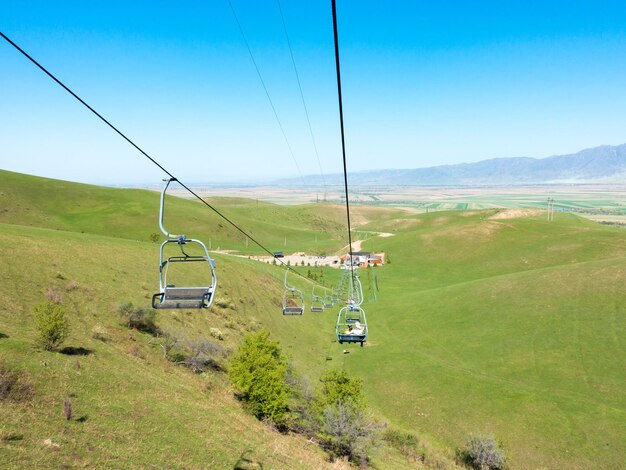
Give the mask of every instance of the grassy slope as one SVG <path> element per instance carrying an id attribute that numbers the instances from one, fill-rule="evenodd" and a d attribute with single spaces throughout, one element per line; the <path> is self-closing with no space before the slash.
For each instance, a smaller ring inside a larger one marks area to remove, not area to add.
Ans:
<path id="1" fill-rule="evenodd" d="M 151 191 L 108 188 L 36 177 L 0 170 L 0 223 L 15 224 L 98 234 L 138 240 L 148 240 L 151 233 L 159 232 L 158 219 L 159 193 Z M 306 249 L 318 253 L 332 253 L 345 245 L 345 213 L 341 206 L 326 204 L 284 207 L 273 204 L 242 199 L 224 198 L 209 198 L 210 203 L 266 246 L 269 250 L 292 252 Z M 201 239 L 214 248 L 237 250 L 252 254 L 264 253 L 252 242 L 247 246 L 243 235 L 205 206 L 197 201 L 170 197 L 166 205 L 166 228 L 177 233 L 183 231 L 190 237 Z M 365 222 L 372 218 L 401 212 L 382 209 L 361 208 L 354 214 L 357 221 Z"/>
<path id="2" fill-rule="evenodd" d="M 121 326 L 115 308 L 121 302 L 130 300 L 137 304 L 147 304 L 155 278 L 155 247 L 147 243 L 41 229 L 0 225 L 3 241 L 0 253 L 4 266 L 0 274 L 0 332 L 9 337 L 0 339 L 0 357 L 28 371 L 35 382 L 36 396 L 31 407 L 2 403 L 0 421 L 1 433 L 23 435 L 23 440 L 0 444 L 3 461 L 14 467 L 59 466 L 64 465 L 79 466 L 146 467 L 151 465 L 217 468 L 231 468 L 242 455 L 274 468 L 321 467 L 327 465 L 320 449 L 299 437 L 279 435 L 243 412 L 224 381 L 215 375 L 195 376 L 161 358 L 159 349 L 150 336 L 130 331 Z M 226 335 L 226 346 L 235 347 L 244 332 L 254 325 L 266 324 L 280 332 L 287 350 L 301 351 L 293 360 L 301 360 L 306 352 L 300 349 L 303 342 L 307 353 L 321 355 L 323 330 L 315 324 L 325 319 L 311 316 L 301 319 L 300 325 L 320 334 L 296 342 L 294 324 L 274 325 L 283 319 L 274 304 L 279 290 L 272 276 L 249 272 L 237 260 L 220 259 L 220 298 L 234 302 L 234 309 L 217 309 L 213 312 L 164 312 L 158 322 L 163 327 L 207 337 L 210 327 L 219 327 Z M 44 291 L 53 286 L 60 292 L 71 311 L 72 335 L 66 345 L 91 349 L 93 354 L 77 357 L 35 350 L 31 345 L 34 338 L 32 306 L 44 298 Z M 67 422 L 62 418 L 62 401 L 68 395 L 73 397 L 76 417 L 86 417 L 85 423 Z M 94 324 L 104 324 L 111 340 L 105 343 L 91 338 L 90 331 Z M 61 446 L 51 451 L 42 444 L 48 438 Z"/>
<path id="3" fill-rule="evenodd" d="M 551 225 L 540 218 L 490 220 L 495 211 L 426 214 L 418 217 L 365 207 L 358 215 L 365 230 L 394 232 L 395 237 L 371 239 L 363 247 L 387 251 L 393 263 L 376 271 L 381 289 L 378 303 L 366 306 L 371 332 L 368 348 L 353 348 L 346 356 L 332 338 L 333 313 L 287 320 L 279 314 L 280 272 L 271 266 L 254 264 L 244 259 L 218 258 L 220 295 L 228 296 L 236 304 L 237 314 L 222 312 L 204 323 L 181 314 L 164 317 L 176 328 L 184 326 L 204 333 L 215 324 L 228 333 L 227 342 L 234 346 L 237 334 L 224 327 L 227 320 L 238 319 L 236 327 L 242 331 L 252 323 L 267 325 L 303 371 L 313 377 L 327 366 L 343 364 L 364 377 L 372 403 L 394 422 L 408 429 L 425 430 L 451 446 L 461 445 L 468 432 L 488 430 L 503 438 L 516 468 L 619 468 L 626 438 L 620 425 L 625 419 L 624 380 L 624 302 L 623 285 L 626 249 L 623 232 L 559 213 Z M 148 297 L 156 280 L 156 246 L 141 242 L 117 241 L 130 244 L 111 260 L 116 250 L 112 244 L 92 263 L 85 257 L 98 239 L 98 248 L 115 242 L 104 238 L 88 238 L 74 276 L 81 285 L 101 285 L 93 296 L 100 305 L 93 317 L 118 331 L 112 300 L 106 301 L 106 292 L 113 284 L 117 299 L 144 301 L 137 288 L 140 283 Z M 41 241 L 16 255 L 10 255 L 20 246 L 17 228 L 4 227 L 16 236 L 3 250 L 3 256 L 15 256 L 16 272 L 3 275 L 37 288 L 18 301 L 2 279 L 6 311 L 17 308 L 25 320 L 20 327 L 7 323 L 8 334 L 28 328 L 30 305 L 54 279 L 55 270 L 75 261 L 70 246 L 83 236 L 45 230 L 44 240 L 55 237 L 70 244 L 58 257 L 50 256 L 51 244 Z M 142 240 L 153 230 L 156 195 L 148 192 L 119 191 L 120 199 L 108 223 L 139 219 L 125 210 L 137 195 L 151 199 L 141 210 L 152 218 L 133 233 Z M 343 214 L 338 206 L 320 205 L 284 211 L 284 220 L 299 220 L 298 249 L 315 247 L 306 228 L 307 210 L 339 222 Z M 268 205 L 264 212 L 234 200 L 220 200 L 220 207 L 249 218 L 255 230 L 277 207 Z M 36 223 L 41 216 L 64 218 L 58 206 L 50 206 L 35 217 L 15 208 L 20 223 Z M 43 260 L 48 264 L 45 277 L 34 282 L 17 260 L 28 260 L 35 267 Z M 186 215 L 198 209 L 193 202 L 174 200 Z M 24 358 L 33 355 L 24 342 Z M 282 211 L 267 220 L 269 228 Z M 65 199 L 76 200 L 69 187 Z M 85 332 L 82 341 L 94 343 Z M 33 202 L 40 203 L 41 197 L 33 194 Z M 0 347 L 15 339 L 0 340 Z M 84 360 L 101 357 L 99 352 Z M 92 322 L 84 321 L 86 331 Z"/>
<path id="4" fill-rule="evenodd" d="M 369 393 L 384 414 L 408 427 L 416 427 L 443 438 L 448 445 L 460 445 L 467 434 L 478 431 L 492 432 L 503 439 L 516 468 L 620 468 L 626 451 L 626 407 L 624 366 L 626 362 L 624 284 L 626 273 L 626 240 L 623 230 L 606 228 L 572 216 L 558 214 L 551 225 L 540 218 L 488 219 L 497 211 L 425 214 L 412 222 L 397 223 L 396 236 L 371 242 L 389 253 L 393 263 L 378 271 L 382 291 L 378 302 L 367 309 L 372 336 L 367 355 L 349 355 L 344 362 L 364 376 Z"/>
<path id="5" fill-rule="evenodd" d="M 125 190 L 65 182 L 0 171 L 0 177 L 3 183 L 0 193 L 0 222 L 14 224 L 40 226 L 61 230 L 84 232 L 140 240 L 148 240 L 151 233 L 158 232 L 158 215 L 159 193 L 145 190 Z M 339 236 L 342 227 L 337 223 L 309 217 L 305 210 L 293 211 L 268 203 L 234 202 L 218 198 L 217 203 L 221 211 L 232 220 L 249 230 L 252 236 L 261 240 L 271 250 L 298 250 L 304 243 L 313 244 L 317 233 L 319 250 L 337 249 L 342 243 Z M 208 244 L 210 238 L 213 248 L 246 250 L 245 237 L 213 212 L 197 201 L 169 197 L 166 206 L 166 227 L 174 232 L 185 231 L 188 236 L 202 239 Z M 251 242 L 246 251 L 253 253 L 261 252 Z M 288 245 L 283 247 L 286 236 Z"/>

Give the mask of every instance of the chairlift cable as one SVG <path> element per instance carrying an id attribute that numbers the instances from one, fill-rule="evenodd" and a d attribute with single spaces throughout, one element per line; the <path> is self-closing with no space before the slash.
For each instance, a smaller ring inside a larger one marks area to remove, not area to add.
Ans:
<path id="1" fill-rule="evenodd" d="M 202 198 L 194 191 L 177 178 L 169 171 L 141 148 L 81 98 L 13 41 L 0 31 L 0 35 L 10 44 L 58 84 L 83 105 L 149 160 L 171 178 L 176 181 L 186 190 L 197 199 L 245 236 L 254 242 L 259 247 L 271 256 L 274 256 L 272 252 L 243 229 L 212 205 Z M 273 258 L 278 260 L 281 264 L 291 270 L 303 279 L 308 280 L 308 278 L 284 262 L 279 258 Z"/>
<path id="2" fill-rule="evenodd" d="M 231 0 L 227 0 L 241 35 L 249 54 L 253 64 L 271 107 L 274 115 L 284 139 L 301 179 L 303 186 L 306 185 L 305 180 L 285 131 L 274 104 L 261 73 L 253 54 L 250 46 Z"/>
<path id="3" fill-rule="evenodd" d="M 277 3 L 289 51 L 299 90 L 303 106 L 310 134 L 314 150 L 317 160 L 324 189 L 326 190 L 326 181 L 322 166 L 316 142 L 312 128 L 309 115 L 304 96 L 295 60 L 289 37 L 283 12 L 280 0 L 277 0 Z"/>
<path id="4" fill-rule="evenodd" d="M 354 284 L 354 273 L 353 256 L 351 230 L 350 213 L 348 189 L 347 169 L 345 145 L 345 138 L 343 114 L 341 78 L 339 52 L 338 33 L 336 7 L 336 3 L 335 0 L 331 0 L 333 21 L 334 43 L 336 70 L 338 96 L 339 111 L 343 164 L 344 185 L 345 193 L 349 246 L 351 277 L 352 284 Z"/>

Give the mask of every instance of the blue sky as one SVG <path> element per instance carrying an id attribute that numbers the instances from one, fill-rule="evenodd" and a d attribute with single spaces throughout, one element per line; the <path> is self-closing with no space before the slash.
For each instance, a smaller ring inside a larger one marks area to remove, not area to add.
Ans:
<path id="1" fill-rule="evenodd" d="M 395 2 L 338 0 L 338 8 L 348 163 L 350 171 L 384 168 L 412 168 L 513 156 L 542 157 L 573 152 L 596 145 L 626 143 L 626 2 L 569 1 L 565 2 Z M 45 1 L 0 2 L 0 28 L 157 160 L 185 181 L 213 183 L 296 176 L 297 172 L 226 0 L 206 2 L 112 2 Z M 75 181 L 126 184 L 158 183 L 163 174 L 2 40 L 0 52 L 0 168 Z M 324 173 L 340 172 L 341 166 L 330 1 L 281 1 Z M 302 107 L 276 0 L 232 0 L 303 174 L 320 174 Z"/>

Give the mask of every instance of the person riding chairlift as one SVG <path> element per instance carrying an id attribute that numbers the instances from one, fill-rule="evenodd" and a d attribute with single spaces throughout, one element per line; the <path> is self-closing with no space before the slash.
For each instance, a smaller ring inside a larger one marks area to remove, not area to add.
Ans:
<path id="1" fill-rule="evenodd" d="M 359 336 L 364 334 L 364 327 L 357 321 L 354 326 L 350 325 L 347 326 L 349 327 L 345 330 L 344 334 L 348 335 L 352 335 Z"/>
<path id="2" fill-rule="evenodd" d="M 350 334 L 359 336 L 364 334 L 364 328 L 360 323 L 359 321 L 356 321 L 354 326 L 355 327 L 351 329 L 351 333 Z"/>

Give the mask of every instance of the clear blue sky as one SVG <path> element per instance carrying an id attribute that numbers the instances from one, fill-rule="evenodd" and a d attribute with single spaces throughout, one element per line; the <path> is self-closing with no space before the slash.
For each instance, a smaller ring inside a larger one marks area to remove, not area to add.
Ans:
<path id="1" fill-rule="evenodd" d="M 381 168 L 412 168 L 513 156 L 543 157 L 600 145 L 626 143 L 626 1 L 396 2 L 338 0 L 348 164 L 351 171 Z M 226 0 L 175 2 L 138 2 L 32 1 L 0 2 L 0 29 L 181 179 L 194 182 L 220 182 L 298 175 Z M 4 41 L 0 43 L 0 168 L 83 182 L 134 184 L 159 182 L 162 174 Z M 340 172 L 341 166 L 330 1 L 281 0 L 324 172 Z M 303 173 L 319 173 L 286 43 L 276 0 L 232 0 Z"/>

